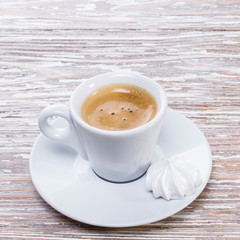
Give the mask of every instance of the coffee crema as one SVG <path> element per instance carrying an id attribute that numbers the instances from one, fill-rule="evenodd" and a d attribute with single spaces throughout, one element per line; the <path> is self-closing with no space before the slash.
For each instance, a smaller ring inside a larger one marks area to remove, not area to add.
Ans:
<path id="1" fill-rule="evenodd" d="M 82 119 L 87 123 L 92 126 L 101 129 L 114 131 L 118 131 L 136 128 L 149 122 L 155 115 L 157 111 L 157 104 L 155 100 L 150 93 L 143 89 L 134 85 L 126 84 L 114 83 L 99 88 L 90 94 L 85 100 L 82 105 L 81 112 Z"/>

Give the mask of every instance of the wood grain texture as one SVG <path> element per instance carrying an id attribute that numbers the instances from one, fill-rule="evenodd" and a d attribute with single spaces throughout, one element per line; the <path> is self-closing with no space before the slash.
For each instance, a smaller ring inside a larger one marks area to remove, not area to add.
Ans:
<path id="1" fill-rule="evenodd" d="M 67 0 L 0 0 L 0 9 L 0 154 L 0 239 L 41 239 L 50 240 L 73 239 L 211 239 L 240 239 L 240 73 L 240 2 L 236 0 L 163 0 L 159 1 L 143 0 L 94 0 L 90 1 Z M 28 167 L 30 152 L 36 138 L 40 132 L 37 125 L 37 119 L 41 110 L 46 106 L 53 103 L 67 103 L 72 90 L 82 81 L 97 74 L 119 69 L 126 69 L 137 71 L 158 81 L 166 90 L 169 101 L 169 106 L 185 115 L 198 125 L 209 141 L 213 156 L 213 170 L 207 187 L 195 201 L 182 211 L 164 220 L 139 227 L 118 229 L 109 229 L 90 226 L 74 221 L 58 213 L 44 202 L 36 191 L 31 181 Z"/>

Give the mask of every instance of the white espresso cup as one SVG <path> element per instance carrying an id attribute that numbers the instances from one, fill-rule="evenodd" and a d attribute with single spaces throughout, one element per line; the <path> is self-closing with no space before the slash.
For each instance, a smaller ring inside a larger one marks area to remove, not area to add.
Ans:
<path id="1" fill-rule="evenodd" d="M 70 107 L 63 105 L 52 105 L 44 109 L 40 115 L 39 120 L 39 126 L 43 134 L 56 142 L 60 142 L 68 145 L 72 147 L 88 160 L 94 172 L 100 177 L 108 181 L 121 183 L 131 181 L 139 178 L 146 172 L 151 162 L 151 158 L 160 132 L 164 116 L 167 109 L 167 99 L 164 91 L 160 85 L 154 81 L 137 73 L 129 72 L 117 72 L 98 75 L 89 79 L 78 86 L 73 93 L 70 99 Z M 128 130 L 118 131 L 102 130 L 89 125 L 82 119 L 81 112 L 81 107 L 87 96 L 95 90 L 101 87 L 113 83 L 125 83 L 137 86 L 146 90 L 153 96 L 157 104 L 157 112 L 153 119 L 144 125 Z M 63 128 L 54 128 L 48 121 L 48 117 L 57 116 L 64 119 L 69 123 Z"/>

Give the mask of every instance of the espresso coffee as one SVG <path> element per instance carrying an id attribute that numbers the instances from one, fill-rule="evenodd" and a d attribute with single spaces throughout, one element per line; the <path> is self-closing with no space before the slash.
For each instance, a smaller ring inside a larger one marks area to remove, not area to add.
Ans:
<path id="1" fill-rule="evenodd" d="M 119 131 L 123 130 L 132 129 L 147 123 L 154 117 L 157 111 L 157 104 L 154 98 L 145 90 L 136 86 L 127 84 L 111 84 L 100 88 L 91 93 L 85 100 L 83 104 L 82 103 L 81 114 L 82 118 L 85 122 L 94 127 L 106 130 Z"/>

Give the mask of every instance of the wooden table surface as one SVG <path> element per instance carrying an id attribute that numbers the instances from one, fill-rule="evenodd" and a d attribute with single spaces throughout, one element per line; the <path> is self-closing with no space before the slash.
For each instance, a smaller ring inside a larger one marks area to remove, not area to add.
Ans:
<path id="1" fill-rule="evenodd" d="M 0 154 L 0 239 L 45 239 L 51 240 L 72 239 L 158 239 L 240 239 L 240 72 L 240 0 L 122 0 L 95 0 L 90 1 L 66 0 L 0 0 L 0 9 Z M 139 227 L 112 229 L 90 226 L 67 218 L 50 207 L 39 195 L 32 184 L 28 166 L 30 154 L 34 142 L 40 133 L 37 122 L 40 111 L 49 104 L 58 103 L 69 103 L 69 97 L 74 88 L 83 80 L 98 74 L 121 69 L 137 71 L 158 81 L 166 90 L 170 106 L 192 120 L 204 133 L 210 144 L 213 156 L 213 169 L 208 185 L 199 197 L 190 205 L 178 213 L 161 221 Z"/>

